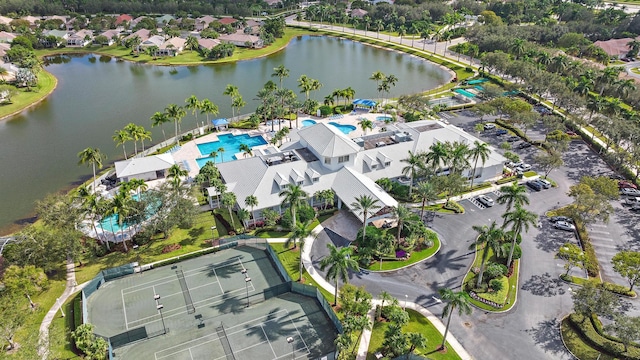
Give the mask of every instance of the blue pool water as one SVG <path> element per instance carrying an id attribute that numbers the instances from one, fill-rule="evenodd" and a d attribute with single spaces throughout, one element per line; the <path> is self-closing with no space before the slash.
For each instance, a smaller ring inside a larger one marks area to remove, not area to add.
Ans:
<path id="1" fill-rule="evenodd" d="M 356 127 L 352 125 L 341 124 L 339 123 L 333 122 L 329 122 L 329 124 L 339 129 L 342 133 L 347 134 L 348 134 L 353 131 L 356 130 Z"/>
<path id="2" fill-rule="evenodd" d="M 315 123 L 317 122 L 311 119 L 307 119 L 302 121 L 302 126 L 304 127 L 313 125 L 317 124 Z"/>
<path id="3" fill-rule="evenodd" d="M 392 117 L 388 116 L 377 116 L 376 119 L 378 121 L 382 121 L 387 122 L 392 121 Z"/>
<path id="4" fill-rule="evenodd" d="M 199 167 L 203 166 L 209 161 L 213 161 L 217 163 L 233 160 L 235 159 L 234 154 L 240 152 L 239 148 L 241 144 L 246 144 L 251 148 L 258 146 L 267 144 L 267 141 L 261 136 L 250 136 L 246 134 L 237 135 L 229 134 L 218 135 L 218 141 L 210 142 L 197 145 L 198 149 L 202 155 L 207 157 L 196 159 L 196 161 Z M 209 156 L 211 152 L 218 151 L 219 148 L 223 148 L 225 152 L 219 152 L 214 161 L 214 158 Z"/>
<path id="5" fill-rule="evenodd" d="M 475 97 L 476 95 L 470 92 L 463 89 L 455 89 L 454 92 L 458 93 L 464 96 L 471 98 Z"/>
<path id="6" fill-rule="evenodd" d="M 107 217 L 103 217 L 98 228 L 107 231 L 114 233 L 118 233 L 122 230 L 126 230 L 131 224 L 123 222 L 122 227 L 120 227 L 118 214 L 113 214 Z M 137 194 L 132 195 L 133 200 L 138 201 L 140 195 Z"/>

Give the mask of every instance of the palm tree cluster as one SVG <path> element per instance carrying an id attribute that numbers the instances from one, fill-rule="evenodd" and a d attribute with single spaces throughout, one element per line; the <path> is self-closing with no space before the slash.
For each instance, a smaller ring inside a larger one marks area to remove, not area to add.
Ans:
<path id="1" fill-rule="evenodd" d="M 116 144 L 116 146 L 122 146 L 124 158 L 127 159 L 127 154 L 125 146 L 126 142 L 133 140 L 134 142 L 134 154 L 138 156 L 138 148 L 137 145 L 139 140 L 141 144 L 141 149 L 143 153 L 145 148 L 144 141 L 147 140 L 152 141 L 151 132 L 146 130 L 143 126 L 140 126 L 133 123 L 128 123 L 123 129 L 117 130 L 113 136 L 113 140 Z"/>
<path id="2" fill-rule="evenodd" d="M 381 99 L 384 98 L 385 93 L 389 93 L 392 87 L 395 86 L 398 80 L 396 76 L 392 74 L 386 75 L 380 71 L 375 71 L 369 79 L 376 81 L 376 87 Z"/>

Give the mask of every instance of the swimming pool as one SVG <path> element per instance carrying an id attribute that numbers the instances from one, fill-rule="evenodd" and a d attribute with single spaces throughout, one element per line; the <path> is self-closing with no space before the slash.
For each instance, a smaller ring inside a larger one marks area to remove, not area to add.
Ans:
<path id="1" fill-rule="evenodd" d="M 471 98 L 476 97 L 476 95 L 466 90 L 462 89 L 456 89 L 453 91 L 464 96 Z"/>
<path id="2" fill-rule="evenodd" d="M 206 156 L 195 160 L 200 168 L 205 165 L 207 161 L 213 161 L 217 163 L 233 160 L 235 159 L 235 154 L 241 152 L 239 148 L 241 144 L 246 144 L 251 148 L 258 146 L 267 144 L 267 141 L 261 136 L 250 136 L 247 134 L 236 135 L 230 134 L 218 135 L 218 141 L 204 143 L 202 144 L 198 144 L 197 147 L 201 154 L 201 155 Z M 218 153 L 215 159 L 209 155 L 214 151 L 217 151 Z M 223 152 L 219 151 L 220 147 L 225 150 Z"/>
<path id="3" fill-rule="evenodd" d="M 314 125 L 317 123 L 315 120 L 309 119 L 307 119 L 302 121 L 302 126 L 305 127 L 309 126 Z"/>
<path id="4" fill-rule="evenodd" d="M 393 120 L 393 118 L 389 116 L 378 116 L 375 118 L 378 122 L 379 121 L 389 122 Z"/>
<path id="5" fill-rule="evenodd" d="M 352 125 L 342 124 L 334 122 L 329 122 L 329 124 L 337 128 L 343 133 L 346 135 L 355 130 L 356 130 L 356 127 Z"/>
<path id="6" fill-rule="evenodd" d="M 125 230 L 133 224 L 126 223 L 126 221 L 122 223 L 122 228 L 119 223 L 119 218 L 117 214 L 113 214 L 102 218 L 99 223 L 98 228 L 113 233 L 118 233 L 122 230 Z M 148 216 L 145 216 L 145 219 L 151 216 L 155 211 L 148 208 Z M 131 196 L 134 201 L 138 201 L 139 197 L 139 194 L 135 194 Z"/>

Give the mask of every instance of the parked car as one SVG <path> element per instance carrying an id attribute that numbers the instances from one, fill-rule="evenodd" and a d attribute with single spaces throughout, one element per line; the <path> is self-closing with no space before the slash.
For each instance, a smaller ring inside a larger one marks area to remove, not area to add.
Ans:
<path id="1" fill-rule="evenodd" d="M 504 135 L 508 133 L 508 131 L 504 129 L 498 129 L 497 131 L 496 129 L 495 135 L 498 136 Z"/>
<path id="2" fill-rule="evenodd" d="M 554 217 L 550 217 L 549 220 L 554 223 L 559 221 L 563 221 L 568 223 L 572 223 L 573 221 L 570 217 L 562 216 L 552 216 Z"/>
<path id="3" fill-rule="evenodd" d="M 626 180 L 620 180 L 618 183 L 619 188 L 628 188 L 637 189 L 637 186 L 631 182 Z"/>
<path id="4" fill-rule="evenodd" d="M 507 143 L 508 142 L 514 142 L 519 140 L 521 139 L 517 136 L 513 135 L 506 138 Z"/>
<path id="5" fill-rule="evenodd" d="M 516 167 L 516 170 L 520 172 L 525 172 L 531 170 L 531 168 L 532 168 L 530 164 L 525 164 L 527 163 L 523 164 L 522 164 Z"/>
<path id="6" fill-rule="evenodd" d="M 541 191 L 543 188 L 541 184 L 537 182 L 533 181 L 527 181 L 526 184 L 527 186 L 536 191 Z"/>
<path id="7" fill-rule="evenodd" d="M 524 149 L 532 146 L 532 144 L 528 142 L 524 141 L 519 144 L 518 144 L 517 148 L 520 149 Z"/>
<path id="8" fill-rule="evenodd" d="M 551 183 L 547 180 L 539 178 L 539 179 L 536 180 L 546 189 L 549 189 L 551 187 Z"/>
<path id="9" fill-rule="evenodd" d="M 493 123 L 485 123 L 484 126 L 484 130 L 491 130 L 496 128 L 496 125 Z"/>
<path id="10" fill-rule="evenodd" d="M 640 191 L 636 189 L 630 188 L 622 188 L 620 189 L 620 193 L 621 195 L 632 196 L 636 197 L 640 196 Z"/>
<path id="11" fill-rule="evenodd" d="M 575 230 L 575 226 L 573 224 L 563 221 L 556 221 L 553 226 L 557 229 L 568 231 L 573 231 Z"/>
<path id="12" fill-rule="evenodd" d="M 636 206 L 640 206 L 640 197 L 627 197 L 624 199 L 624 203 L 627 205 Z"/>
<path id="13" fill-rule="evenodd" d="M 492 207 L 494 204 L 494 200 L 485 195 L 481 195 L 476 198 L 478 202 L 479 202 L 485 206 L 488 207 Z"/>
<path id="14" fill-rule="evenodd" d="M 507 167 L 515 169 L 516 168 L 522 165 L 524 163 L 521 161 L 517 162 L 507 162 L 506 165 Z"/>
<path id="15" fill-rule="evenodd" d="M 569 130 L 565 132 L 567 133 L 566 134 L 570 136 L 577 136 L 577 133 L 573 131 Z"/>
<path id="16" fill-rule="evenodd" d="M 617 174 L 612 174 L 608 176 L 610 179 L 619 180 L 626 180 L 626 178 L 621 175 Z"/>

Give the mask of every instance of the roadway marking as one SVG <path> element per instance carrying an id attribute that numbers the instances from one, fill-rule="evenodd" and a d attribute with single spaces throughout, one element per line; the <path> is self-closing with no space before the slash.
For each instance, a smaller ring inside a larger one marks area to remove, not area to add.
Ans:
<path id="1" fill-rule="evenodd" d="M 595 236 L 589 236 L 593 239 L 597 240 L 613 242 L 613 239 L 605 237 Z"/>
<path id="2" fill-rule="evenodd" d="M 610 235 L 610 232 L 606 231 L 592 230 L 588 231 L 590 232 L 600 234 Z"/>

